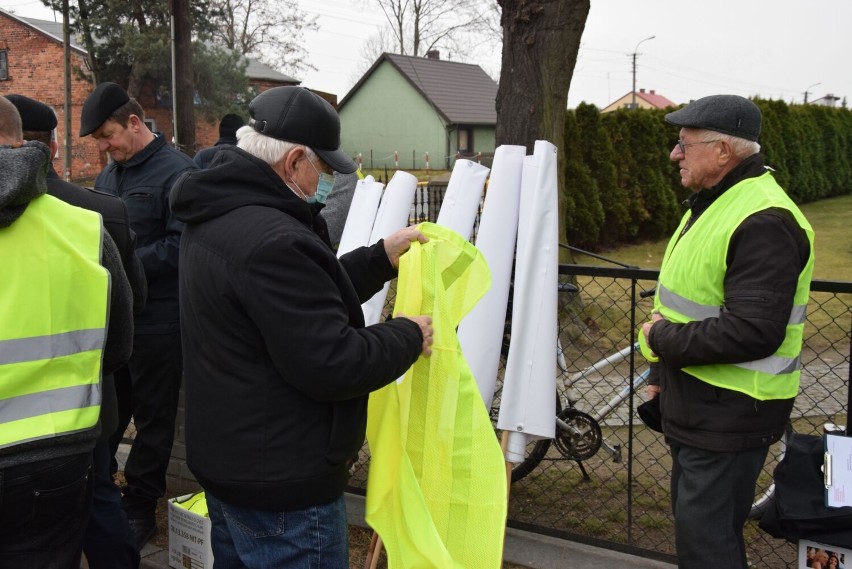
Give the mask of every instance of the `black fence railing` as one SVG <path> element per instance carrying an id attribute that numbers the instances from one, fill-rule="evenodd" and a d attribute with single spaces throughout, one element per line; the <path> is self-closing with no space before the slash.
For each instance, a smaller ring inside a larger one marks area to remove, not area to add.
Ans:
<path id="1" fill-rule="evenodd" d="M 558 366 L 554 384 L 562 409 L 559 416 L 581 435 L 559 439 L 548 445 L 543 455 L 527 465 L 529 472 L 511 485 L 508 525 L 522 529 L 668 561 L 676 561 L 669 491 L 671 460 L 663 437 L 643 425 L 634 412 L 644 399 L 642 375 L 646 368 L 642 356 L 631 350 L 638 327 L 651 316 L 653 298 L 642 293 L 655 287 L 658 270 L 561 265 Z M 812 285 L 804 340 L 802 386 L 791 420 L 796 431 L 821 434 L 824 423 L 847 424 L 850 357 L 852 282 L 816 281 Z M 750 521 L 745 530 L 750 563 L 757 568 L 796 567 L 796 545 L 771 537 Z M 352 472 L 351 491 L 365 491 L 369 457 L 366 448 Z M 772 449 L 759 484 L 758 495 L 771 486 L 773 468 L 779 459 L 779 444 Z"/>

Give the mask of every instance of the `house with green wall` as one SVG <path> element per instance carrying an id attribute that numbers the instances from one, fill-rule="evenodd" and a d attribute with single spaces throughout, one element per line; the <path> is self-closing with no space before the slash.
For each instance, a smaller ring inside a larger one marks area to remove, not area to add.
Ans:
<path id="1" fill-rule="evenodd" d="M 441 60 L 434 50 L 424 58 L 384 53 L 339 103 L 338 110 L 341 122 L 341 147 L 366 168 L 425 169 L 427 157 L 431 169 L 451 169 L 456 158 L 479 160 L 490 166 L 495 148 L 496 98 L 498 85 L 478 65 Z"/>

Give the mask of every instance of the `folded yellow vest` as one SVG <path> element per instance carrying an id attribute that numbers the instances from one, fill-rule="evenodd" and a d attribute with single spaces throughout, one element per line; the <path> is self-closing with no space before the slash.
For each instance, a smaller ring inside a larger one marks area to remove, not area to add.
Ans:
<path id="1" fill-rule="evenodd" d="M 430 241 L 424 244 L 415 242 L 401 259 L 394 314 L 432 315 L 434 335 L 431 357 L 420 357 L 403 378 L 370 395 L 367 432 L 371 453 L 365 517 L 385 543 L 390 568 L 499 568 L 501 563 L 507 504 L 505 464 L 495 433 L 475 381 L 462 354 L 455 328 L 490 287 L 490 274 L 483 256 L 475 247 L 451 230 L 425 222 L 420 228 Z"/>

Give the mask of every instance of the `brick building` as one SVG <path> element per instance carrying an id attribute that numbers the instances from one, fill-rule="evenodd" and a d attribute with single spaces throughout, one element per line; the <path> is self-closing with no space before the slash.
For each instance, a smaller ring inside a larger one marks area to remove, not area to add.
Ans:
<path id="1" fill-rule="evenodd" d="M 65 143 L 65 111 L 64 48 L 62 24 L 44 20 L 19 17 L 0 8 L 0 95 L 18 93 L 37 99 L 52 107 L 57 115 L 58 123 L 56 137 L 59 144 L 59 153 L 54 164 L 60 175 L 64 165 Z M 108 162 L 107 154 L 99 152 L 95 143 L 90 137 L 82 138 L 78 136 L 82 104 L 95 86 L 72 70 L 71 81 L 70 129 L 72 136 L 72 156 L 70 178 L 82 182 L 93 180 Z M 140 94 L 139 101 L 145 111 L 145 118 L 151 129 L 160 132 L 171 141 L 173 134 L 170 101 L 168 106 L 157 104 L 157 99 L 151 89 Z M 259 62 L 249 59 L 246 73 L 250 83 L 260 91 L 283 85 L 298 85 L 300 81 L 277 71 Z M 210 123 L 199 117 L 196 123 L 196 142 L 199 149 L 212 145 L 218 139 L 218 122 Z M 71 37 L 71 69 L 89 70 L 86 50 Z M 319 92 L 331 102 L 336 104 L 336 97 Z"/>

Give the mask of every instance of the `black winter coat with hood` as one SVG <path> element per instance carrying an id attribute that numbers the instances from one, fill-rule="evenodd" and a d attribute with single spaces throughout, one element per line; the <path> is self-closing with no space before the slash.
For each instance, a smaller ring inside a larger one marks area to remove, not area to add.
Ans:
<path id="1" fill-rule="evenodd" d="M 396 274 L 384 251 L 383 242 L 355 250 L 338 260 L 326 242 L 312 230 L 314 211 L 295 195 L 268 164 L 235 147 L 222 147 L 209 169 L 185 174 L 171 191 L 171 209 L 186 225 L 180 248 L 180 300 L 186 403 L 187 464 L 202 486 L 222 501 L 240 507 L 270 511 L 286 511 L 331 502 L 344 492 L 350 464 L 364 442 L 368 394 L 401 376 L 421 353 L 422 338 L 417 324 L 403 317 L 365 328 L 361 305 Z"/>

